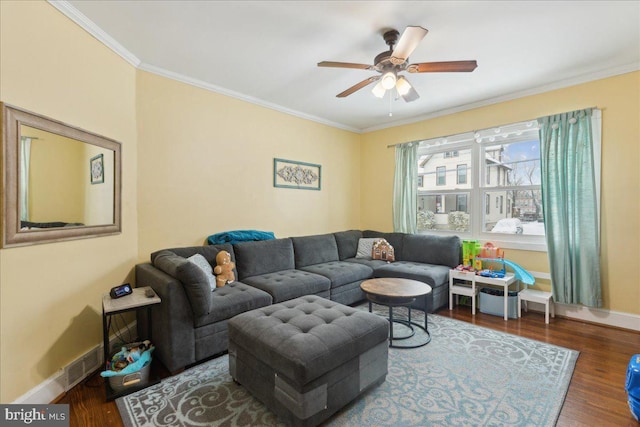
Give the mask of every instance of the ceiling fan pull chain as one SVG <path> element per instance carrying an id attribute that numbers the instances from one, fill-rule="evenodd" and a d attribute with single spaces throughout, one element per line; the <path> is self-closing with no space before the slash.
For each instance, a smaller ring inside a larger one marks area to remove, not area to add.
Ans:
<path id="1" fill-rule="evenodd" d="M 389 94 L 389 117 L 392 117 L 392 91 L 390 90 L 386 92 L 390 93 Z"/>

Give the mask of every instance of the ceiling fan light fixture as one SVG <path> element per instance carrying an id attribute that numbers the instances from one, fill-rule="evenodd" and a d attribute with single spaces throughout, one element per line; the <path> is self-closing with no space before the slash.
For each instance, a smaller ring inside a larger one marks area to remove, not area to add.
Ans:
<path id="1" fill-rule="evenodd" d="M 386 90 L 392 89 L 395 86 L 396 82 L 396 76 L 394 72 L 390 71 L 385 73 L 382 77 L 381 82 L 382 87 Z"/>
<path id="2" fill-rule="evenodd" d="M 398 92 L 401 96 L 407 95 L 412 88 L 411 84 L 408 81 L 404 76 L 399 76 L 396 83 L 396 88 Z"/>
<path id="3" fill-rule="evenodd" d="M 372 92 L 377 98 L 383 98 L 386 92 L 386 90 L 382 85 L 382 81 L 380 81 L 373 87 Z"/>

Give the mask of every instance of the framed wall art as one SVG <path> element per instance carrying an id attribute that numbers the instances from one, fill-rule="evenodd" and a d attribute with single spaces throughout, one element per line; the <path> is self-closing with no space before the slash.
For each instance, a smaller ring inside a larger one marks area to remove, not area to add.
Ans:
<path id="1" fill-rule="evenodd" d="M 104 183 L 104 170 L 103 153 L 95 156 L 90 159 L 90 178 L 91 184 L 97 184 Z"/>
<path id="2" fill-rule="evenodd" d="M 284 159 L 274 158 L 274 187 L 313 190 L 321 190 L 321 165 Z"/>

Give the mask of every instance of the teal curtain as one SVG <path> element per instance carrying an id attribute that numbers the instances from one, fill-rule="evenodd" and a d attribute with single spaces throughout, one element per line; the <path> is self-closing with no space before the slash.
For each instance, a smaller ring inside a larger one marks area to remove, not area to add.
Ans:
<path id="1" fill-rule="evenodd" d="M 417 153 L 418 143 L 408 143 L 395 146 L 395 168 L 393 202 L 393 224 L 395 232 L 416 233 L 417 209 Z"/>
<path id="2" fill-rule="evenodd" d="M 591 121 L 592 109 L 587 109 L 542 118 L 538 119 L 540 140 L 543 210 L 554 301 L 569 304 L 580 304 L 591 307 L 602 307 L 599 255 L 600 250 L 596 185 L 596 176 L 594 166 L 593 140 Z"/>

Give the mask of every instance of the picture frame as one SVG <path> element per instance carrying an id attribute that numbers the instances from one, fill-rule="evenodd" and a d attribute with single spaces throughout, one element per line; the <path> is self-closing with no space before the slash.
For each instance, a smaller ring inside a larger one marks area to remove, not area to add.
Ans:
<path id="1" fill-rule="evenodd" d="M 321 165 L 297 161 L 278 158 L 274 158 L 273 169 L 273 173 L 274 187 L 321 191 Z"/>
<path id="2" fill-rule="evenodd" d="M 90 182 L 93 186 L 93 184 L 99 184 L 104 183 L 104 165 L 103 154 L 98 154 L 90 159 Z"/>

